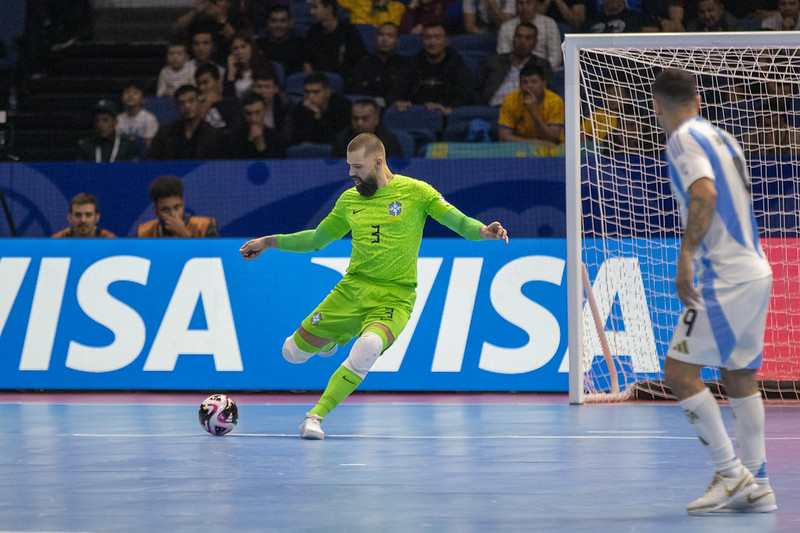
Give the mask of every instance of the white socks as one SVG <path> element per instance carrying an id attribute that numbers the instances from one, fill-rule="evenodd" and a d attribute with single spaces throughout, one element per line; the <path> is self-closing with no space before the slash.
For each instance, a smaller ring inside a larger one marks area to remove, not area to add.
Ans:
<path id="1" fill-rule="evenodd" d="M 765 412 L 760 392 L 744 398 L 729 398 L 733 413 L 735 433 L 741 460 L 744 466 L 750 470 L 754 477 L 766 478 L 765 423 Z"/>
<path id="2" fill-rule="evenodd" d="M 724 425 L 718 403 L 707 387 L 703 391 L 679 402 L 692 426 L 714 462 L 716 471 L 728 476 L 733 474 L 742 463 L 736 458 L 733 445 Z"/>

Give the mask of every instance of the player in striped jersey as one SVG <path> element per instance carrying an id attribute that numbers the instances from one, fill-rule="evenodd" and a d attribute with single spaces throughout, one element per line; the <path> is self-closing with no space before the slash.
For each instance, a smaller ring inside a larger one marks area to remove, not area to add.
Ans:
<path id="1" fill-rule="evenodd" d="M 353 337 L 358 337 L 347 358 L 331 378 L 317 405 L 309 412 L 300 427 L 301 438 L 324 439 L 320 421 L 359 385 L 383 351 L 388 348 L 404 328 L 410 317 L 416 295 L 417 261 L 425 222 L 428 215 L 469 240 L 502 239 L 508 242 L 507 232 L 498 221 L 485 226 L 449 204 L 430 184 L 391 172 L 386 164 L 385 148 L 377 136 L 365 132 L 355 137 L 347 147 L 347 161 L 355 186 L 345 191 L 337 201 L 332 211 L 315 229 L 286 235 L 271 235 L 248 241 L 239 249 L 244 259 L 253 259 L 268 248 L 297 252 L 307 252 L 321 249 L 348 233 L 352 232 L 352 252 L 346 274 L 333 290 L 285 341 L 282 352 L 285 359 L 293 363 L 303 363 L 316 354 L 325 357 L 334 354 L 337 345 L 346 345 Z"/>
<path id="2" fill-rule="evenodd" d="M 715 465 L 716 473 L 705 494 L 687 507 L 689 514 L 716 512 L 766 512 L 778 508 L 767 477 L 764 429 L 764 409 L 755 374 L 761 363 L 766 319 L 772 283 L 772 270 L 761 248 L 750 193 L 750 180 L 740 145 L 734 138 L 699 116 L 700 100 L 692 74 L 684 70 L 668 69 L 658 75 L 652 87 L 655 111 L 668 133 L 667 156 L 672 186 L 682 214 L 684 231 L 675 280 L 677 292 L 686 309 L 675 329 L 665 364 L 665 378 Z M 718 404 L 698 374 L 703 366 L 718 366 L 732 408 L 740 458 L 736 454 L 723 422 Z M 699 287 L 694 284 L 696 264 Z"/>

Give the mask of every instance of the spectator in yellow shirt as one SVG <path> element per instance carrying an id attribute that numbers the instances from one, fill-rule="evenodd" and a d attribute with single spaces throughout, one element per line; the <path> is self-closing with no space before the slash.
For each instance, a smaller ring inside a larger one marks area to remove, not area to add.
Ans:
<path id="1" fill-rule="evenodd" d="M 613 132 L 617 129 L 623 109 L 624 103 L 629 100 L 629 95 L 627 89 L 612 83 L 605 85 L 605 96 L 604 106 L 598 108 L 591 112 L 590 116 L 583 121 L 582 126 L 582 136 L 584 141 L 593 141 L 597 143 L 604 141 Z"/>
<path id="2" fill-rule="evenodd" d="M 545 74 L 541 66 L 529 63 L 520 72 L 520 88 L 505 97 L 501 106 L 498 120 L 499 130 L 499 140 L 504 142 L 535 141 L 553 145 L 564 141 L 564 101 L 557 95 L 546 88 Z"/>
<path id="3" fill-rule="evenodd" d="M 338 0 L 339 4 L 344 8 L 349 10 L 351 15 L 349 20 L 353 24 L 368 24 L 379 28 L 383 23 L 390 22 L 399 26 L 403 17 L 405 10 L 405 5 L 401 2 L 393 0 Z"/>

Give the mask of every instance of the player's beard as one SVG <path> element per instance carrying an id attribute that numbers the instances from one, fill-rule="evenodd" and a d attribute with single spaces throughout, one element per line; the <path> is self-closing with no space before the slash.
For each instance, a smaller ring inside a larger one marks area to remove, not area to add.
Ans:
<path id="1" fill-rule="evenodd" d="M 370 197 L 374 195 L 377 190 L 377 183 L 376 176 L 372 175 L 364 178 L 357 178 L 360 183 L 356 183 L 355 186 L 359 194 L 366 197 Z"/>

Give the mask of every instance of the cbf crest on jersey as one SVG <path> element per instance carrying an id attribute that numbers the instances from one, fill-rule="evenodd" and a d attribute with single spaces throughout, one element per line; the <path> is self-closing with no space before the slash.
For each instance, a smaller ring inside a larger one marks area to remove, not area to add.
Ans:
<path id="1" fill-rule="evenodd" d="M 402 210 L 402 203 L 398 202 L 399 201 L 395 201 L 389 204 L 389 212 L 391 216 L 396 217 L 400 215 Z"/>
<path id="2" fill-rule="evenodd" d="M 318 324 L 322 319 L 322 314 L 319 312 L 315 312 L 312 316 L 310 320 L 311 324 L 314 325 Z"/>

